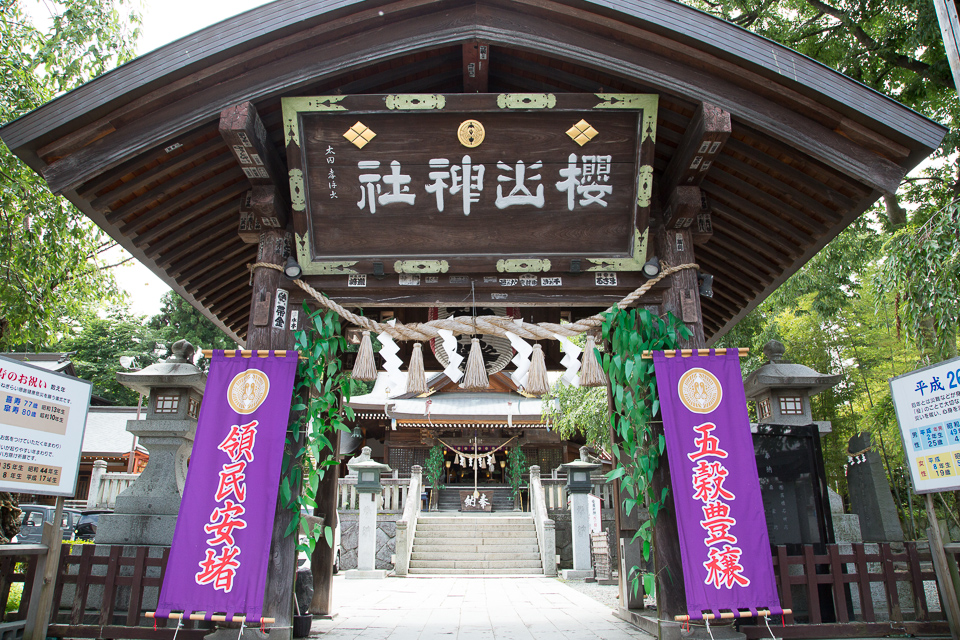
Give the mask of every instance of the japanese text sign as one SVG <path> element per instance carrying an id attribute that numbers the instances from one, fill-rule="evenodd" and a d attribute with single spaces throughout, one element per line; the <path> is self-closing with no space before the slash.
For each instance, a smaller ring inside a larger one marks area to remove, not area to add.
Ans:
<path id="1" fill-rule="evenodd" d="M 719 613 L 719 609 L 769 609 L 773 615 L 782 612 L 778 598 L 745 397 L 737 350 L 728 350 L 725 356 L 666 357 L 662 351 L 653 354 L 677 519 L 688 612 L 693 619 L 701 619 L 705 610 Z"/>
<path id="2" fill-rule="evenodd" d="M 905 458 L 909 466 L 915 490 L 919 493 L 960 490 L 960 357 L 889 379 L 891 392 L 905 449 Z"/>
<path id="3" fill-rule="evenodd" d="M 212 614 L 219 611 L 256 620 L 261 617 L 283 451 L 297 361 L 296 353 L 287 351 L 287 357 L 259 357 L 255 351 L 252 358 L 226 357 L 222 351 L 214 351 L 198 423 L 192 456 L 156 615 L 163 617 L 174 611 Z"/>
<path id="4" fill-rule="evenodd" d="M 520 98 L 515 95 L 335 96 L 284 99 L 284 118 L 287 125 L 292 204 L 301 265 L 320 260 L 443 258 L 453 262 L 488 257 L 630 257 L 634 247 L 638 200 L 648 206 L 652 172 L 641 170 L 641 140 L 653 140 L 657 97 L 626 94 L 576 96 L 542 94 Z M 538 229 L 536 247 L 529 244 L 529 232 Z"/>
<path id="5" fill-rule="evenodd" d="M 75 491 L 80 457 L 92 387 L 92 383 L 10 359 L 0 357 L 0 491 L 72 497 Z"/>

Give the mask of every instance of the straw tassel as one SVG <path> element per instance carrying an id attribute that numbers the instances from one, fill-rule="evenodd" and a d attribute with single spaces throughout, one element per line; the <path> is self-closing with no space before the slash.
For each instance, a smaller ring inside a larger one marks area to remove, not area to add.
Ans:
<path id="1" fill-rule="evenodd" d="M 606 386 L 606 377 L 598 360 L 596 349 L 595 340 L 593 336 L 588 335 L 586 339 L 586 344 L 582 358 L 582 366 L 580 372 L 580 386 L 587 387 L 599 387 Z"/>
<path id="2" fill-rule="evenodd" d="M 421 342 L 413 344 L 413 351 L 408 369 L 407 387 L 406 388 L 407 393 L 414 393 L 418 395 L 426 393 L 429 390 L 426 384 Z"/>
<path id="3" fill-rule="evenodd" d="M 462 386 L 465 390 L 474 391 L 484 390 L 488 388 L 489 382 L 478 337 L 471 339 L 471 347 L 466 366 L 463 385 Z"/>
<path id="4" fill-rule="evenodd" d="M 538 396 L 548 393 L 550 389 L 544 357 L 541 345 L 536 344 L 533 348 L 530 367 L 527 378 L 527 383 L 525 389 L 527 393 Z"/>
<path id="5" fill-rule="evenodd" d="M 362 331 L 362 338 L 358 353 L 352 374 L 353 379 L 364 381 L 374 381 L 377 377 L 377 373 L 372 344 L 369 331 Z"/>

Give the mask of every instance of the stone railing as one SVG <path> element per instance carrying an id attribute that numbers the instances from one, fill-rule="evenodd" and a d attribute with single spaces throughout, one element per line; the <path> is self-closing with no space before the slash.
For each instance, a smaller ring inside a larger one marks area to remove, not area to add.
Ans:
<path id="1" fill-rule="evenodd" d="M 554 476 L 554 477 L 540 479 L 544 490 L 547 511 L 568 511 L 566 485 L 566 478 Z M 601 509 L 613 509 L 613 483 L 607 483 L 603 475 L 596 475 L 592 476 L 593 485 L 592 494 L 601 498 Z"/>
<path id="2" fill-rule="evenodd" d="M 136 473 L 114 472 L 107 472 L 107 463 L 102 460 L 96 460 L 93 465 L 85 509 L 111 509 L 115 508 L 117 496 L 134 483 L 140 474 Z"/>
<path id="3" fill-rule="evenodd" d="M 409 480 L 394 477 L 392 478 L 381 478 L 380 482 L 383 488 L 378 509 L 381 512 L 402 512 L 408 496 Z M 337 507 L 339 511 L 357 511 L 359 507 L 359 494 L 356 490 L 357 477 L 353 476 L 348 476 L 339 479 Z M 419 492 L 415 497 L 419 499 Z"/>
<path id="4" fill-rule="evenodd" d="M 422 468 L 418 465 L 413 465 L 402 516 L 396 524 L 396 535 L 395 552 L 396 556 L 395 573 L 399 576 L 406 576 L 408 572 L 417 522 L 421 510 L 422 474 Z"/>
<path id="5" fill-rule="evenodd" d="M 529 470 L 529 499 L 531 510 L 534 518 L 541 555 L 544 576 L 557 576 L 555 524 L 553 520 L 549 518 L 546 505 L 544 488 L 540 476 L 540 467 L 534 464 Z"/>

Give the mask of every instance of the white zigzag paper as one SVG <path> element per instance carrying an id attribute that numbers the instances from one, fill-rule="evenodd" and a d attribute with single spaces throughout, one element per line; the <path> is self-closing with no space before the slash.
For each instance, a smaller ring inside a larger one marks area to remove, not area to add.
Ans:
<path id="1" fill-rule="evenodd" d="M 402 360 L 396 355 L 400 349 L 393 339 L 385 332 L 378 334 L 377 338 L 382 346 L 380 353 L 384 360 L 384 369 L 390 382 L 391 391 L 398 393 L 403 393 L 405 389 L 403 373 L 399 370 L 402 365 Z M 392 327 L 396 320 L 392 320 L 388 322 Z"/>
<path id="2" fill-rule="evenodd" d="M 506 336 L 509 340 L 516 354 L 511 361 L 516 365 L 516 369 L 513 373 L 513 379 L 519 386 L 523 387 L 526 385 L 530 364 L 530 356 L 533 350 L 531 345 L 518 336 L 510 332 L 506 332 Z M 522 320 L 517 321 L 522 323 Z"/>
<path id="3" fill-rule="evenodd" d="M 579 387 L 579 379 L 578 372 L 581 366 L 579 359 L 582 349 L 574 344 L 569 340 L 561 336 L 555 334 L 555 336 L 560 343 L 561 349 L 565 354 L 560 363 L 567 369 L 561 378 L 567 384 L 575 387 Z"/>
<path id="4" fill-rule="evenodd" d="M 453 335 L 452 331 L 444 329 L 439 329 L 438 332 L 442 340 L 442 347 L 447 354 L 449 360 L 449 364 L 443 371 L 452 382 L 456 383 L 463 377 L 463 372 L 460 371 L 459 366 L 463 361 L 463 357 L 458 354 L 456 350 L 458 345 L 456 338 Z"/>

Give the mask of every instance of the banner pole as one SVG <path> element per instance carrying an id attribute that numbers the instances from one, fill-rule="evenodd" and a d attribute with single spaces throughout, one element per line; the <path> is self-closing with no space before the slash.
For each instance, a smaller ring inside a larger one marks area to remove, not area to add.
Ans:
<path id="1" fill-rule="evenodd" d="M 953 640 L 960 640 L 960 602 L 950 574 L 943 542 L 933 503 L 933 493 L 925 493 L 926 512 L 930 525 L 927 531 L 937 580 L 944 600 L 943 605 Z"/>

